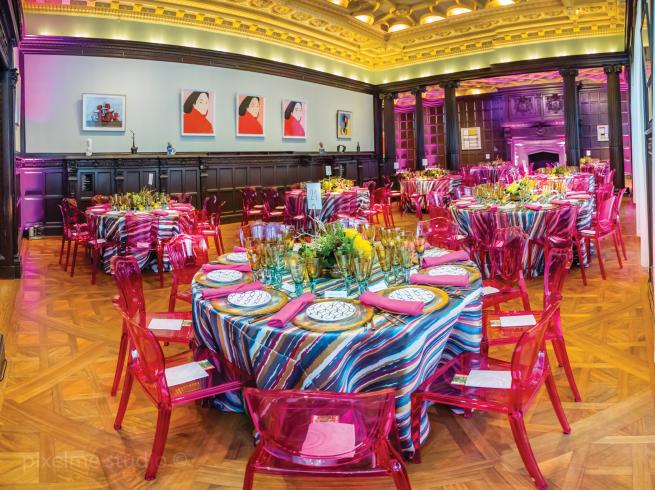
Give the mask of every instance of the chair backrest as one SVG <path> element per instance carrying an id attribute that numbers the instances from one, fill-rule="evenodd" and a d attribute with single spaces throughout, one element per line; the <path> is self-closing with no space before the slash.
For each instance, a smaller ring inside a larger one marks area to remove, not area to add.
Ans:
<path id="1" fill-rule="evenodd" d="M 451 213 L 448 207 L 438 205 L 434 205 L 429 203 L 428 206 L 428 210 L 429 218 L 432 219 L 437 218 L 441 218 L 452 219 Z"/>
<path id="2" fill-rule="evenodd" d="M 613 223 L 618 224 L 620 221 L 620 210 L 624 194 L 626 192 L 626 188 L 621 188 L 615 197 L 613 215 L 612 219 Z"/>
<path id="3" fill-rule="evenodd" d="M 208 246 L 205 237 L 201 235 L 193 235 L 179 234 L 166 244 L 166 249 L 173 272 L 174 278 L 177 284 L 190 284 L 195 274 L 202 266 L 208 262 Z"/>
<path id="4" fill-rule="evenodd" d="M 213 224 L 220 224 L 220 221 L 222 208 L 225 202 L 219 202 L 218 195 L 212 195 L 206 197 L 203 202 L 202 209 L 203 214 L 203 218 Z"/>
<path id="5" fill-rule="evenodd" d="M 615 169 L 613 169 L 606 174 L 605 173 L 603 182 L 606 184 L 613 184 L 614 174 L 615 176 Z"/>
<path id="6" fill-rule="evenodd" d="M 474 195 L 474 189 L 473 185 L 468 185 L 463 183 L 463 184 L 455 188 L 454 193 L 456 198 L 469 197 Z"/>
<path id="7" fill-rule="evenodd" d="M 186 193 L 174 193 L 170 195 L 171 199 L 181 204 L 192 204 L 193 196 L 192 194 Z"/>
<path id="8" fill-rule="evenodd" d="M 62 212 L 62 216 L 64 220 L 64 224 L 68 226 L 71 230 L 78 224 L 85 223 L 84 216 L 80 212 L 77 205 L 77 201 L 73 198 L 63 198 L 60 204 L 60 209 Z"/>
<path id="9" fill-rule="evenodd" d="M 549 252 L 545 262 L 544 271 L 544 293 L 543 304 L 545 309 L 551 304 L 563 297 L 563 290 L 565 279 L 570 269 L 572 261 L 572 252 L 571 248 L 552 248 Z"/>
<path id="10" fill-rule="evenodd" d="M 251 187 L 245 187 L 241 190 L 242 194 L 242 201 L 243 207 L 246 211 L 251 208 L 256 204 L 257 198 L 257 191 L 255 187 L 249 186 Z"/>
<path id="11" fill-rule="evenodd" d="M 573 176 L 570 182 L 569 186 L 569 190 L 574 191 L 581 191 L 588 192 L 590 187 L 590 179 L 594 177 L 591 176 L 578 174 Z"/>
<path id="12" fill-rule="evenodd" d="M 275 187 L 267 187 L 262 189 L 263 202 L 265 209 L 270 211 L 274 209 L 277 205 L 279 198 L 279 190 Z"/>
<path id="13" fill-rule="evenodd" d="M 447 217 L 439 217 L 417 222 L 417 236 L 424 236 L 429 244 L 433 246 L 448 248 L 454 241 L 458 233 L 459 228 L 457 224 L 453 222 L 451 218 Z"/>
<path id="14" fill-rule="evenodd" d="M 353 215 L 357 212 L 357 208 L 358 196 L 357 191 L 343 191 L 340 196 L 337 200 L 335 208 L 336 213 L 344 214 L 349 215 Z"/>
<path id="15" fill-rule="evenodd" d="M 596 217 L 596 227 L 599 229 L 605 230 L 612 224 L 616 196 L 610 196 L 600 202 L 598 205 Z"/>
<path id="16" fill-rule="evenodd" d="M 91 203 L 94 205 L 105 204 L 110 202 L 111 200 L 109 196 L 98 194 L 91 197 Z"/>
<path id="17" fill-rule="evenodd" d="M 151 215 L 147 214 L 136 214 L 128 211 L 125 216 L 125 224 L 126 246 L 129 248 L 145 248 L 146 243 L 152 246 L 156 243 L 158 233 L 158 219 Z"/>
<path id="18" fill-rule="evenodd" d="M 557 208 L 547 211 L 545 215 L 544 224 L 544 236 L 551 240 L 558 240 L 562 242 L 570 242 L 576 230 L 577 219 L 580 209 L 576 206 L 558 206 Z"/>
<path id="19" fill-rule="evenodd" d="M 111 259 L 111 269 L 119 294 L 118 306 L 119 306 L 124 315 L 136 321 L 140 321 L 140 316 L 143 316 L 143 321 L 145 321 L 146 306 L 144 297 L 141 271 L 136 258 L 132 256 L 113 256 Z"/>
<path id="20" fill-rule="evenodd" d="M 483 246 L 488 246 L 493 240 L 499 217 L 499 213 L 494 210 L 475 210 L 470 213 L 470 223 L 471 235 L 477 242 Z"/>
<path id="21" fill-rule="evenodd" d="M 529 400 L 525 399 L 525 394 L 534 392 L 527 388 L 534 384 L 536 380 L 540 378 L 548 367 L 548 360 L 545 345 L 545 336 L 553 316 L 558 311 L 560 300 L 554 300 L 543 312 L 538 323 L 524 332 L 519 339 L 515 347 L 512 357 L 511 364 L 512 384 L 511 403 L 514 409 L 521 410 Z"/>
<path id="22" fill-rule="evenodd" d="M 365 393 L 338 393 L 321 391 L 277 390 L 268 391 L 247 387 L 243 391 L 255 429 L 260 436 L 264 451 L 288 463 L 303 466 L 335 467 L 362 458 L 388 437 L 394 425 L 394 390 L 388 389 Z"/>
<path id="23" fill-rule="evenodd" d="M 426 197 L 426 201 L 428 206 L 447 206 L 449 201 L 449 197 L 448 186 L 446 189 L 432 190 L 427 193 Z"/>
<path id="24" fill-rule="evenodd" d="M 489 249 L 489 253 L 491 261 L 491 278 L 513 283 L 518 280 L 523 267 L 523 260 L 527 246 L 528 238 L 523 229 L 519 227 L 509 227 L 505 228 L 497 228 L 494 233 L 493 239 Z"/>

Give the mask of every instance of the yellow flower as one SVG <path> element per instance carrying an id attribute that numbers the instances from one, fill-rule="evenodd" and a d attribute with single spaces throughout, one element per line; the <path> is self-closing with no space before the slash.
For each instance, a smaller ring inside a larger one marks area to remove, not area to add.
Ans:
<path id="1" fill-rule="evenodd" d="M 357 230 L 356 230 L 352 228 L 346 228 L 344 231 L 345 235 L 348 239 L 352 239 L 356 237 L 358 234 Z"/>
<path id="2" fill-rule="evenodd" d="M 373 251 L 372 247 L 368 241 L 364 239 L 361 235 L 357 234 L 354 240 L 353 245 L 354 249 L 359 252 L 369 257 L 371 256 Z"/>

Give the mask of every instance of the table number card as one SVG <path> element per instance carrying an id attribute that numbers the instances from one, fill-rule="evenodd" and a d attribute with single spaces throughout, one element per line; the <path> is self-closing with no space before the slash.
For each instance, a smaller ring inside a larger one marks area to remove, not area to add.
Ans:
<path id="1" fill-rule="evenodd" d="M 308 209 L 313 210 L 322 210 L 322 203 L 321 188 L 320 183 L 311 182 L 306 184 L 307 197 L 307 201 Z"/>
<path id="2" fill-rule="evenodd" d="M 332 176 L 332 167 L 330 165 L 326 165 L 328 166 L 325 166 L 325 176 Z"/>

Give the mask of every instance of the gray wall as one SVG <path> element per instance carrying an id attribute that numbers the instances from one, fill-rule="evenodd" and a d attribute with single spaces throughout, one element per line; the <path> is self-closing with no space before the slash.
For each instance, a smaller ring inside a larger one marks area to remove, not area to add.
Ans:
<path id="1" fill-rule="evenodd" d="M 87 138 L 93 139 L 93 152 L 127 152 L 131 145 L 130 132 L 95 132 L 81 131 L 81 93 L 126 94 L 126 127 L 135 131 L 138 151 L 151 152 L 164 151 L 169 140 L 178 151 L 317 151 L 319 142 L 323 142 L 328 151 L 335 150 L 337 144 L 345 144 L 348 150 L 354 150 L 358 141 L 362 151 L 373 151 L 373 99 L 370 95 L 297 80 L 252 72 L 205 66 L 155 61 L 77 56 L 43 55 L 25 55 L 23 81 L 26 93 L 25 108 L 25 135 L 26 151 L 36 153 L 84 153 Z M 180 135 L 180 91 L 184 88 L 208 89 L 216 93 L 215 137 L 184 137 Z M 236 92 L 243 95 L 261 95 L 265 97 L 265 138 L 235 137 Z M 284 97 L 306 101 L 308 110 L 305 140 L 282 140 L 281 101 Z M 337 140 L 336 135 L 336 109 L 353 111 L 352 140 Z"/>

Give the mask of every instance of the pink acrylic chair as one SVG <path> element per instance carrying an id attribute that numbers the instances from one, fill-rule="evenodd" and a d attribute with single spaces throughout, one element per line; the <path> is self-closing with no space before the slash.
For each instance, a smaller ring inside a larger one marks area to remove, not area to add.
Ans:
<path id="1" fill-rule="evenodd" d="M 452 221 L 451 217 L 437 217 L 429 220 L 419 221 L 417 224 L 417 228 L 416 232 L 417 236 L 424 236 L 428 244 L 432 246 L 454 250 L 461 250 L 468 244 L 469 237 L 460 233 L 458 225 Z"/>
<path id="2" fill-rule="evenodd" d="M 497 290 L 483 295 L 483 309 L 494 307 L 495 311 L 500 311 L 500 304 L 516 299 L 521 299 L 524 309 L 529 310 L 530 306 L 527 288 L 523 274 L 523 261 L 527 244 L 527 236 L 521 227 L 510 227 L 506 228 L 497 228 L 488 250 L 490 258 L 490 279 L 483 279 L 483 287 Z"/>
<path id="3" fill-rule="evenodd" d="M 554 302 L 553 298 L 561 299 L 565 279 L 570 269 L 572 253 L 570 249 L 555 249 L 547 256 L 544 274 L 544 287 L 543 306 L 545 311 Z M 581 398 L 573 373 L 566 348 L 559 309 L 553 314 L 550 327 L 546 335 L 546 339 L 551 341 L 560 367 L 564 368 L 568 383 L 574 396 L 575 401 L 580 402 Z M 482 351 L 486 352 L 490 346 L 512 344 L 516 343 L 524 331 L 525 327 L 512 328 L 491 326 L 491 322 L 497 319 L 496 313 L 486 312 L 483 316 L 483 339 L 481 345 Z M 539 310 L 527 310 L 511 312 L 518 315 L 532 314 L 537 318 L 542 316 L 543 312 Z"/>
<path id="4" fill-rule="evenodd" d="M 285 205 L 278 205 L 279 197 L 279 190 L 275 187 L 267 187 L 262 190 L 263 199 L 264 219 L 267 221 L 282 221 L 285 217 Z"/>
<path id="5" fill-rule="evenodd" d="M 329 218 L 332 220 L 357 217 L 358 197 L 358 192 L 349 190 L 342 192 L 340 197 L 337 199 L 335 213 Z"/>
<path id="6" fill-rule="evenodd" d="M 257 188 L 250 186 L 250 187 L 246 187 L 241 190 L 242 194 L 242 225 L 247 224 L 251 218 L 258 219 L 264 219 L 264 208 L 263 204 L 257 204 Z"/>
<path id="7" fill-rule="evenodd" d="M 595 249 L 599 264 L 602 279 L 606 280 L 606 273 L 602 253 L 601 244 L 601 240 L 606 237 L 611 236 L 613 241 L 619 267 L 622 268 L 622 263 L 621 254 L 619 250 L 619 243 L 615 227 L 613 226 L 615 199 L 614 195 L 602 200 L 597 210 L 596 217 L 590 228 L 578 231 L 575 236 L 580 240 L 584 239 L 586 246 L 586 250 L 590 251 L 590 244 L 593 239 L 595 245 Z M 591 262 L 591 254 L 589 254 L 589 259 Z"/>
<path id="8" fill-rule="evenodd" d="M 621 227 L 620 218 L 620 212 L 623 196 L 627 189 L 623 188 L 618 191 L 615 199 L 614 208 L 612 215 L 612 227 L 614 228 L 616 236 L 622 250 L 624 260 L 628 259 L 624 240 Z"/>
<path id="9" fill-rule="evenodd" d="M 212 238 L 214 242 L 215 248 L 218 255 L 225 253 L 225 249 L 221 229 L 221 212 L 225 202 L 219 202 L 218 197 L 215 195 L 205 197 L 202 208 L 196 213 L 192 233 L 198 235 L 202 235 L 207 239 Z"/>
<path id="10" fill-rule="evenodd" d="M 113 301 L 115 306 L 125 309 L 132 315 L 138 314 L 146 318 L 147 326 L 152 319 L 174 319 L 186 321 L 190 325 L 183 325 L 180 330 L 157 329 L 153 333 L 158 341 L 166 343 L 175 343 L 193 346 L 195 337 L 190 323 L 192 318 L 191 312 L 161 313 L 147 313 L 141 274 L 136 258 L 130 256 L 126 257 L 114 256 L 111 260 L 111 269 L 118 287 L 119 295 Z M 123 370 L 128 344 L 128 334 L 126 325 L 123 321 L 116 368 L 111 390 L 111 397 L 116 394 Z M 116 267 L 120 267 L 120 276 L 116 275 Z"/>
<path id="11" fill-rule="evenodd" d="M 87 220 L 88 232 L 88 239 L 86 243 L 90 250 L 92 262 L 92 274 L 91 283 L 93 286 L 96 282 L 97 271 L 101 254 L 102 255 L 104 248 L 111 247 L 118 245 L 115 243 L 99 237 L 98 222 L 99 224 L 99 217 L 92 216 Z M 71 269 L 71 276 L 73 272 L 73 269 Z"/>
<path id="12" fill-rule="evenodd" d="M 76 200 L 72 198 L 65 198 L 58 204 L 62 217 L 63 229 L 59 260 L 59 264 L 62 263 L 65 244 L 67 249 L 64 270 L 68 270 L 71 249 L 71 245 L 74 244 L 75 248 L 78 243 L 86 243 L 88 236 L 88 228 L 83 216 L 78 209 Z"/>
<path id="13" fill-rule="evenodd" d="M 389 438 L 395 429 L 395 398 L 393 389 L 388 389 L 366 393 L 335 393 L 320 391 L 277 390 L 267 391 L 246 387 L 244 391 L 249 412 L 260 440 L 247 464 L 243 489 L 252 489 L 255 472 L 261 472 L 289 476 L 324 477 L 342 478 L 390 476 L 398 489 L 410 489 L 410 483 L 400 455 L 390 443 Z"/>
<path id="14" fill-rule="evenodd" d="M 147 319 L 141 308 L 135 308 L 131 300 L 126 300 L 133 291 L 132 284 L 134 280 L 135 269 L 129 260 L 119 260 L 114 265 L 114 272 L 121 296 L 118 306 L 121 311 L 129 340 L 130 354 L 122 392 L 114 424 L 116 431 L 121 429 L 134 380 L 138 382 L 157 408 L 158 414 L 154 442 L 145 475 L 147 481 L 155 478 L 164 449 L 168 433 L 172 409 L 179 405 L 216 396 L 223 393 L 240 390 L 242 386 L 241 382 L 224 379 L 219 365 L 213 363 L 210 369 L 205 368 L 207 377 L 169 387 L 165 369 L 208 359 L 189 351 L 165 358 L 157 338 L 152 331 L 147 328 Z"/>
<path id="15" fill-rule="evenodd" d="M 547 489 L 547 483 L 540 470 L 531 448 L 524 421 L 524 416 L 541 388 L 545 383 L 550 400 L 564 433 L 568 434 L 571 430 L 562 406 L 550 368 L 545 347 L 545 337 L 552 318 L 559 306 L 559 300 L 554 298 L 550 306 L 546 309 L 537 325 L 526 329 L 517 342 L 510 362 L 492 358 L 484 353 L 464 352 L 441 367 L 411 396 L 412 418 L 412 435 L 415 451 L 414 461 L 420 462 L 420 418 L 424 402 L 434 402 L 464 408 L 467 416 L 471 416 L 472 410 L 502 413 L 507 415 L 517 448 L 528 472 L 539 489 Z M 455 374 L 468 374 L 473 370 L 511 371 L 511 385 L 510 389 L 471 387 L 452 383 Z"/>
<path id="16" fill-rule="evenodd" d="M 181 234 L 173 238 L 166 246 L 167 253 L 172 267 L 173 277 L 169 299 L 169 312 L 175 312 L 176 299 L 192 304 L 193 300 L 192 292 L 190 288 L 181 291 L 180 286 L 190 285 L 195 275 L 202 266 L 208 262 L 208 247 L 205 237 L 201 235 L 192 236 Z"/>
<path id="17" fill-rule="evenodd" d="M 499 213 L 495 210 L 477 210 L 470 212 L 470 224 L 472 245 L 471 247 L 472 257 L 477 258 L 479 267 L 484 277 L 487 272 L 487 256 L 493 240 L 495 231 L 498 227 Z"/>
<path id="18" fill-rule="evenodd" d="M 286 191 L 284 196 L 285 208 L 285 223 L 295 226 L 298 229 L 304 230 L 307 226 L 308 217 L 305 208 L 305 204 L 306 200 L 302 192 L 298 190 L 293 191 Z"/>

